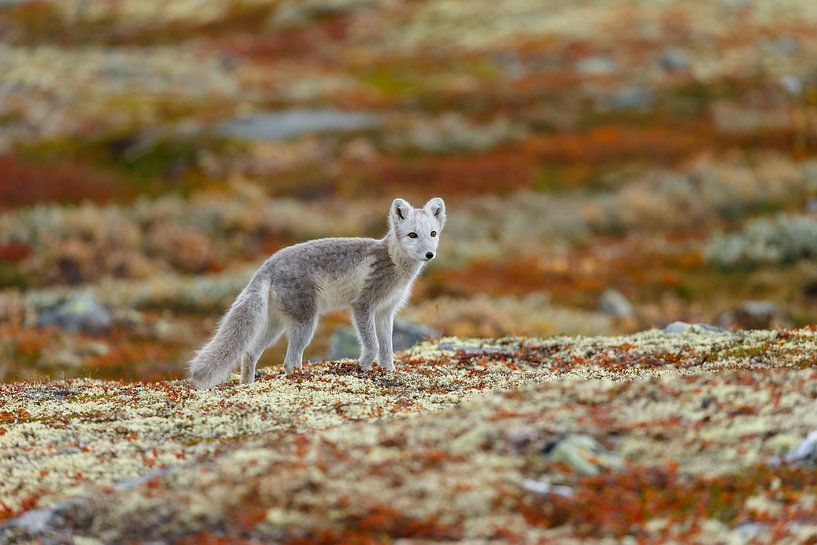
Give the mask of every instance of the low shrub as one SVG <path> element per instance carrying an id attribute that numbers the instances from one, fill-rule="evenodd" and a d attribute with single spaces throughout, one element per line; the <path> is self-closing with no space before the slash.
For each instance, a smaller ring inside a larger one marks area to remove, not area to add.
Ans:
<path id="1" fill-rule="evenodd" d="M 769 264 L 789 263 L 803 259 L 817 259 L 817 218 L 809 216 L 796 216 L 781 214 L 771 219 L 760 218 L 749 221 L 740 231 L 731 234 L 719 233 L 711 238 L 705 250 L 705 257 L 707 261 L 724 268 L 743 268 Z"/>

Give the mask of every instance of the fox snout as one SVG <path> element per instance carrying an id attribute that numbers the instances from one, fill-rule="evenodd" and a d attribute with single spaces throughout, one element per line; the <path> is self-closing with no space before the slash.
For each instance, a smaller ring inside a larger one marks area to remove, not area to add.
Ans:
<path id="1" fill-rule="evenodd" d="M 429 251 L 425 255 L 427 261 L 429 261 L 435 257 L 435 255 L 434 253 Z"/>

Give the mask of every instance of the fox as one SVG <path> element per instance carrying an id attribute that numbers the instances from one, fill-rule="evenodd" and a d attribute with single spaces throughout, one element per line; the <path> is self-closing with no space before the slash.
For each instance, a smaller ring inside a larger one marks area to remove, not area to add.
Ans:
<path id="1" fill-rule="evenodd" d="M 195 388 L 210 388 L 223 382 L 238 364 L 243 385 L 254 383 L 257 362 L 263 352 L 285 334 L 288 342 L 284 363 L 284 374 L 302 369 L 304 351 L 312 339 L 321 315 L 334 309 L 349 308 L 361 351 L 358 363 L 361 370 L 369 371 L 375 361 L 387 372 L 395 371 L 392 342 L 394 314 L 408 302 L 413 284 L 425 265 L 435 258 L 446 219 L 446 207 L 442 198 L 436 196 L 420 208 L 414 208 L 406 199 L 394 198 L 388 213 L 388 228 L 384 238 L 323 238 L 300 243 L 278 250 L 261 265 L 221 319 L 212 337 L 196 353 L 188 365 L 189 377 Z"/>

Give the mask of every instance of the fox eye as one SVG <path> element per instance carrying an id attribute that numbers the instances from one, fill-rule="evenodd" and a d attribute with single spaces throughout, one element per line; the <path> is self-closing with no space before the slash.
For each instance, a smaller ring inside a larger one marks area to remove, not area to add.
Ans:
<path id="1" fill-rule="evenodd" d="M 413 232 L 412 232 L 407 235 L 411 238 L 416 238 L 418 237 L 417 233 Z"/>
<path id="2" fill-rule="evenodd" d="M 436 237 L 437 233 L 436 231 L 432 231 L 430 234 L 431 237 Z"/>

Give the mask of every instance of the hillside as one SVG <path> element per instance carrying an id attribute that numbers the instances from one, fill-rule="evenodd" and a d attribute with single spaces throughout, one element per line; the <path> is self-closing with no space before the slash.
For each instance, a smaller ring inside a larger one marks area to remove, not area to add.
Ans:
<path id="1" fill-rule="evenodd" d="M 817 376 L 817 1 L 809 0 L 0 0 L 0 545 L 343 544 L 512 543 L 817 543 Z M 435 195 L 445 199 L 448 217 L 435 259 L 419 277 L 398 324 L 406 346 L 395 374 L 361 374 L 346 356 L 354 337 L 345 311 L 326 314 L 304 356 L 311 362 L 302 373 L 282 378 L 283 339 L 262 355 L 258 383 L 193 391 L 184 380 L 185 365 L 262 262 L 281 248 L 319 237 L 383 237 L 389 204 L 397 196 L 419 205 Z"/>
<path id="2" fill-rule="evenodd" d="M 181 378 L 180 365 L 206 339 L 253 269 L 281 247 L 323 236 L 383 236 L 388 205 L 397 195 L 419 204 L 436 195 L 445 198 L 450 215 L 435 262 L 421 278 L 404 317 L 449 336 L 476 337 L 627 334 L 679 320 L 758 330 L 817 324 L 817 15 L 814 0 L 718 1 L 498 0 L 12 0 L 0 4 L 0 381 L 82 377 L 150 381 Z M 96 296 L 98 324 L 60 326 L 53 317 L 89 290 Z M 335 328 L 347 319 L 335 314 L 322 323 L 306 357 L 326 358 Z M 743 303 L 759 300 L 766 306 L 760 319 L 740 320 Z M 279 362 L 284 343 L 268 351 L 264 363 Z M 601 305 L 610 289 L 624 305 Z"/>
<path id="3" fill-rule="evenodd" d="M 276 368 L 264 368 L 256 384 L 242 387 L 234 379 L 210 391 L 192 391 L 184 381 L 133 383 L 85 379 L 0 384 L 0 543 L 83 543 L 387 543 L 487 542 L 568 543 L 582 539 L 647 543 L 743 543 L 812 543 L 817 535 L 815 444 L 802 441 L 817 428 L 817 332 L 810 329 L 778 331 L 714 331 L 698 326 L 677 325 L 667 331 L 653 330 L 623 337 L 508 338 L 496 340 L 445 338 L 401 353 L 396 374 L 360 373 L 350 361 L 312 363 L 302 373 L 282 378 Z"/>

